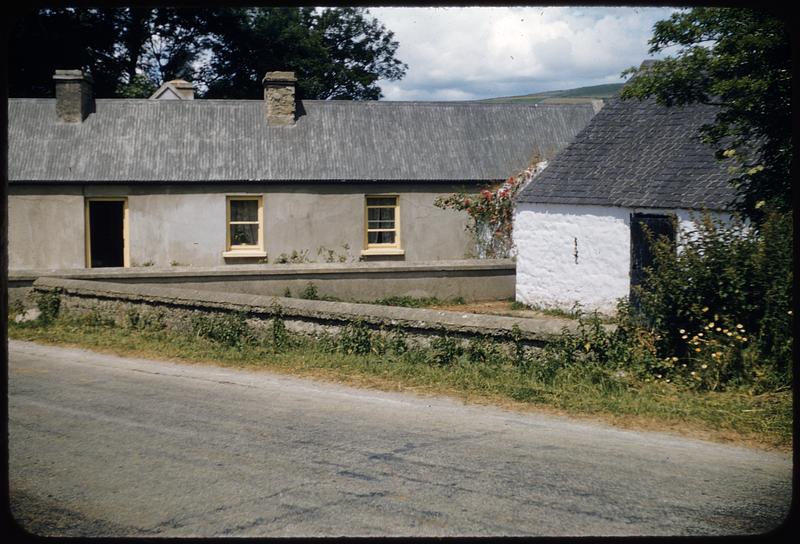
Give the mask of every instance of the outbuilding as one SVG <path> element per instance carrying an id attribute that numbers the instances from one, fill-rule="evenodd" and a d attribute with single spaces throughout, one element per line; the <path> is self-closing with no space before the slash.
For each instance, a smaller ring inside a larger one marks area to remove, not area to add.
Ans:
<path id="1" fill-rule="evenodd" d="M 698 131 L 703 124 L 713 122 L 716 111 L 714 107 L 703 105 L 666 107 L 650 100 L 612 98 L 561 153 L 518 194 L 514 220 L 514 240 L 517 250 L 516 300 L 525 304 L 568 311 L 576 309 L 613 314 L 618 300 L 629 295 L 632 287 L 642 281 L 643 268 L 652 265 L 652 254 L 644 226 L 656 236 L 663 235 L 675 241 L 691 233 L 700 214 L 707 212 L 718 218 L 727 218 L 736 194 L 729 181 L 728 165 L 716 159 L 714 149 L 700 141 Z"/>

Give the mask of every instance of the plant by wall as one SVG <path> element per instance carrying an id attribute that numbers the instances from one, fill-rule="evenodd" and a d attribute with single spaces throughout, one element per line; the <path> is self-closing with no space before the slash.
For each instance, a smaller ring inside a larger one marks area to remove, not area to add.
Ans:
<path id="1" fill-rule="evenodd" d="M 466 228 L 473 236 L 476 246 L 476 257 L 481 258 L 508 258 L 514 256 L 513 231 L 513 215 L 516 195 L 528 182 L 546 166 L 546 161 L 536 161 L 528 168 L 510 177 L 503 183 L 494 187 L 490 186 L 483 189 L 476 195 L 464 192 L 457 192 L 445 197 L 438 197 L 433 204 L 440 208 L 467 212 L 470 220 Z"/>
<path id="2" fill-rule="evenodd" d="M 792 336 L 792 230 L 791 213 L 773 211 L 766 214 L 766 219 L 759 231 L 738 220 L 729 224 L 713 220 L 707 214 L 698 221 L 696 232 L 683 236 L 677 254 L 669 243 L 655 243 L 655 266 L 648 271 L 639 292 L 641 314 L 657 336 L 656 346 L 664 366 L 661 378 L 677 374 L 702 388 L 719 389 L 734 385 L 758 382 L 769 388 L 787 386 L 791 382 Z"/>

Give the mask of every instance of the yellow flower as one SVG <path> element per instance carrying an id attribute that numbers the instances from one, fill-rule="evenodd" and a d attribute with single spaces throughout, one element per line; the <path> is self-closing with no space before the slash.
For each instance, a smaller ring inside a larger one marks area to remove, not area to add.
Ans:
<path id="1" fill-rule="evenodd" d="M 692 376 L 696 375 L 696 373 L 697 372 L 693 371 L 691 373 Z"/>
<path id="2" fill-rule="evenodd" d="M 701 312 L 706 312 L 710 309 L 707 307 L 703 307 L 701 310 Z"/>
<path id="3" fill-rule="evenodd" d="M 698 333 L 698 335 L 696 336 L 702 337 L 703 335 L 703 333 Z"/>
<path id="4" fill-rule="evenodd" d="M 745 342 L 747 341 L 747 338 L 746 337 L 742 337 L 742 341 Z"/>
<path id="5" fill-rule="evenodd" d="M 717 357 L 717 353 L 712 353 L 712 358 L 716 358 Z"/>
<path id="6" fill-rule="evenodd" d="M 676 362 L 678 361 L 678 357 L 673 356 L 672 359 L 672 361 L 676 361 Z"/>
<path id="7" fill-rule="evenodd" d="M 686 331 L 684 329 L 680 329 L 679 332 L 681 334 L 685 334 Z"/>
<path id="8" fill-rule="evenodd" d="M 683 339 L 687 339 L 688 337 L 688 336 L 684 334 L 681 338 Z"/>
<path id="9" fill-rule="evenodd" d="M 720 327 L 716 327 L 715 329 L 717 332 L 721 332 L 721 328 Z"/>
<path id="10" fill-rule="evenodd" d="M 702 369 L 706 369 L 708 365 L 706 364 L 702 364 L 701 367 Z"/>
<path id="11" fill-rule="evenodd" d="M 706 328 L 713 328 L 715 324 L 713 321 L 711 322 L 710 322 Z"/>
<path id="12" fill-rule="evenodd" d="M 731 336 L 733 336 L 733 333 L 731 332 L 726 332 L 726 335 L 730 337 Z"/>
<path id="13" fill-rule="evenodd" d="M 701 348 L 697 347 L 696 349 L 695 347 L 695 352 L 700 352 L 701 350 Z"/>
<path id="14" fill-rule="evenodd" d="M 739 324 L 738 325 L 737 323 L 736 328 L 741 329 L 743 329 L 743 325 Z"/>

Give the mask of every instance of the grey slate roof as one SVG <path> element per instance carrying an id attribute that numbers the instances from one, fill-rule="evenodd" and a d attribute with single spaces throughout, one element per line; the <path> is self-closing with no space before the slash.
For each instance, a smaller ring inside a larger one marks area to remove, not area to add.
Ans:
<path id="1" fill-rule="evenodd" d="M 713 148 L 697 140 L 697 131 L 702 124 L 713 121 L 716 111 L 710 106 L 696 105 L 669 108 L 659 105 L 652 99 L 643 100 L 614 98 L 610 100 L 559 156 L 517 196 L 518 202 L 561 204 L 586 204 L 638 207 L 728 210 L 736 194 L 728 181 L 727 164 L 716 160 Z"/>
<path id="2" fill-rule="evenodd" d="M 55 99 L 9 99 L 9 177 L 12 182 L 193 182 L 228 181 L 489 180 L 504 179 L 528 165 L 533 157 L 551 158 L 571 141 L 595 113 L 591 105 L 501 105 L 469 103 L 302 101 L 304 112 L 294 127 L 267 127 L 263 101 L 227 100 L 168 101 L 121 99 L 97 99 L 95 112 L 82 123 L 73 125 L 56 122 Z"/>

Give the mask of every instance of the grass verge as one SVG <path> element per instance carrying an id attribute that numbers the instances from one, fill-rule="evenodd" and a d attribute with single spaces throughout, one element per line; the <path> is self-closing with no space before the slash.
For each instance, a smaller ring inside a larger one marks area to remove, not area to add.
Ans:
<path id="1" fill-rule="evenodd" d="M 452 356 L 445 356 L 453 346 L 444 342 L 429 350 L 376 348 L 374 342 L 366 349 L 358 349 L 357 334 L 348 336 L 350 344 L 336 344 L 332 338 L 316 340 L 283 332 L 280 348 L 268 342 L 242 341 L 233 345 L 196 335 L 132 327 L 122 328 L 101 321 L 79 322 L 59 318 L 48 324 L 37 322 L 18 324 L 9 320 L 9 338 L 50 344 L 76 346 L 121 355 L 267 370 L 377 389 L 454 396 L 470 402 L 498 405 L 519 410 L 535 410 L 596 420 L 632 429 L 665 431 L 723 442 L 732 442 L 769 449 L 790 450 L 792 437 L 792 405 L 791 391 L 753 395 L 738 391 L 704 392 L 683 389 L 666 383 L 649 383 L 613 379 L 573 367 L 564 368 L 545 381 L 527 369 L 512 364 L 509 357 L 497 355 L 496 347 L 484 344 Z M 354 349 L 341 349 L 342 345 L 353 345 Z"/>

